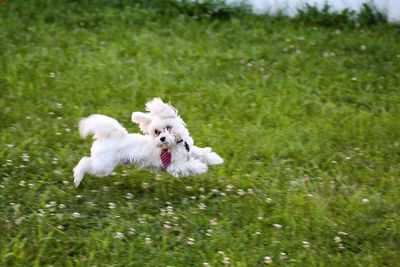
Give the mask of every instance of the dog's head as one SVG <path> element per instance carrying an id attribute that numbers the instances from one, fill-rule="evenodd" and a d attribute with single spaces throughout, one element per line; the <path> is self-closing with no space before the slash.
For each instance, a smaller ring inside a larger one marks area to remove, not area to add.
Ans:
<path id="1" fill-rule="evenodd" d="M 155 98 L 146 103 L 146 110 L 149 113 L 137 112 L 132 112 L 132 121 L 139 124 L 140 130 L 144 133 L 150 135 L 154 140 L 157 147 L 169 148 L 175 145 L 182 140 L 184 140 L 189 137 L 189 133 L 183 120 L 178 115 L 177 110 L 169 104 L 164 103 L 160 98 Z"/>

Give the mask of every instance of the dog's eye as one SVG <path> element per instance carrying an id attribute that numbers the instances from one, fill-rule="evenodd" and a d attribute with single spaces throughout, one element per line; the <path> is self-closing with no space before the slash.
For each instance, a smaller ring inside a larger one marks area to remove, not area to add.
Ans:
<path id="1" fill-rule="evenodd" d="M 161 132 L 157 130 L 157 129 L 153 132 L 158 136 L 160 133 Z"/>
<path id="2" fill-rule="evenodd" d="M 166 126 L 166 128 L 168 131 L 172 129 L 172 127 L 170 126 Z"/>

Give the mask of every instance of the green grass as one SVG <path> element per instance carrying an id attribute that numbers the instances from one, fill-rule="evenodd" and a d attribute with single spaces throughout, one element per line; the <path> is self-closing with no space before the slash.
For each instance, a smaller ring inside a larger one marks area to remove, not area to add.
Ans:
<path id="1" fill-rule="evenodd" d="M 324 27 L 287 19 L 241 15 L 217 19 L 195 18 L 132 5 L 121 6 L 119 1 L 101 5 L 44 1 L 8 1 L 0 5 L 0 164 L 0 266 L 203 266 L 204 261 L 213 266 L 223 266 L 224 257 L 229 257 L 232 266 L 262 266 L 265 256 L 272 257 L 272 266 L 394 266 L 400 261 L 400 176 L 400 32 L 398 26 L 381 24 L 371 27 Z M 78 190 L 72 186 L 72 169 L 82 156 L 88 154 L 91 140 L 80 140 L 77 130 L 78 119 L 93 113 L 101 113 L 117 118 L 130 132 L 138 132 L 138 127 L 130 122 L 130 112 L 144 110 L 145 101 L 156 96 L 171 102 L 180 112 L 197 144 L 212 147 L 225 159 L 224 165 L 213 167 L 207 175 L 177 179 L 163 173 L 158 175 L 129 166 L 119 167 L 114 175 L 106 178 L 86 177 Z M 188 244 L 188 238 L 195 239 L 194 245 Z"/>

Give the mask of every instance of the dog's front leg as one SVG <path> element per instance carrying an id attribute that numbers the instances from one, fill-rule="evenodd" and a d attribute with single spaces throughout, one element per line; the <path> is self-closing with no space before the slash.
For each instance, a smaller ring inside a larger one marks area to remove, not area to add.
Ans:
<path id="1" fill-rule="evenodd" d="M 215 165 L 222 164 L 223 162 L 223 160 L 217 153 L 213 152 L 211 148 L 210 147 L 202 148 L 196 146 L 192 146 L 191 151 L 191 156 L 195 158 L 208 165 Z"/>
<path id="2" fill-rule="evenodd" d="M 197 159 L 191 158 L 189 160 L 182 162 L 175 163 L 171 163 L 167 168 L 166 171 L 175 177 L 179 177 L 193 175 L 199 175 L 204 173 L 207 172 L 208 168 L 207 164 L 204 163 Z"/>

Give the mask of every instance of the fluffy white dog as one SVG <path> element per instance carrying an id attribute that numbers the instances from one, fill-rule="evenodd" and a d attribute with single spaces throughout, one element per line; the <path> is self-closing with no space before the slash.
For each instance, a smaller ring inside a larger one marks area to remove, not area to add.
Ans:
<path id="1" fill-rule="evenodd" d="M 176 177 L 202 174 L 208 171 L 208 165 L 223 164 L 223 159 L 209 147 L 201 148 L 194 146 L 194 142 L 189 133 L 184 122 L 177 113 L 176 109 L 169 104 L 164 103 L 160 98 L 155 98 L 146 104 L 147 113 L 137 112 L 132 112 L 132 121 L 139 124 L 140 130 L 145 134 L 129 134 L 125 128 L 116 120 L 104 115 L 94 114 L 80 120 L 79 131 L 82 138 L 92 134 L 95 140 L 91 148 L 91 156 L 82 158 L 73 170 L 74 174 L 74 185 L 78 187 L 86 173 L 96 176 L 108 176 L 118 164 L 131 163 L 135 164 L 139 167 L 157 171 L 164 170 Z"/>

